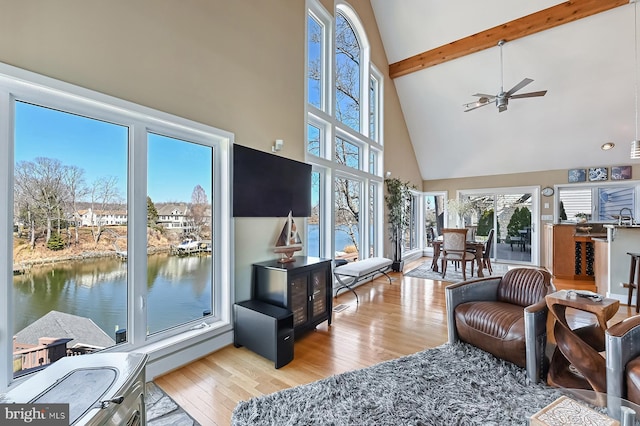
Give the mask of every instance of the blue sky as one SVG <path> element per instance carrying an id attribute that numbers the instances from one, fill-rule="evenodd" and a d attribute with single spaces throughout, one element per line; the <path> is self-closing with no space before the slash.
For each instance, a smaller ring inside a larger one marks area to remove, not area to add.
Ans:
<path id="1" fill-rule="evenodd" d="M 128 128 L 121 126 L 16 101 L 15 156 L 15 162 L 32 161 L 37 157 L 45 157 L 57 159 L 64 165 L 74 165 L 84 170 L 85 181 L 89 185 L 97 179 L 112 176 L 117 177 L 119 194 L 126 197 Z M 193 190 L 196 185 L 201 185 L 205 190 L 208 200 L 211 201 L 211 148 L 181 141 L 163 136 L 150 134 L 148 150 L 149 163 L 148 170 L 148 193 L 154 202 L 175 201 L 190 201 Z"/>

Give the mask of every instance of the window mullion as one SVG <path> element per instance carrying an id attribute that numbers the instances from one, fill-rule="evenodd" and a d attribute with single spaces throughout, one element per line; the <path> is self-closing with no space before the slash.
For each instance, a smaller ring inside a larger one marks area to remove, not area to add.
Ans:
<path id="1" fill-rule="evenodd" d="M 0 170 L 4 171 L 0 177 L 0 199 L 7 200 L 7 206 L 13 205 L 13 194 L 12 185 L 14 168 L 13 163 L 13 99 L 8 91 L 0 90 Z M 0 298 L 0 323 L 6 324 L 7 330 L 13 330 L 14 324 L 13 317 L 14 313 L 12 301 L 12 276 L 13 272 L 12 251 L 13 242 L 12 227 L 13 209 L 0 209 L 0 241 L 4 242 L 0 247 L 0 260 L 5 264 L 5 268 L 0 268 L 4 273 L 0 279 L 0 290 L 6 297 Z M 0 390 L 6 388 L 11 382 L 13 375 L 13 360 L 11 355 L 12 341 L 12 333 L 6 332 L 0 332 L 0 379 Z"/>
<path id="2" fill-rule="evenodd" d="M 147 130 L 145 124 L 138 123 L 130 128 L 129 145 L 129 171 L 128 204 L 129 208 L 128 217 L 128 240 L 129 248 L 128 275 L 129 279 L 128 292 L 128 304 L 127 308 L 129 321 L 128 328 L 132 332 L 128 333 L 129 343 L 137 347 L 145 343 L 147 332 L 147 207 L 146 201 L 147 197 Z"/>

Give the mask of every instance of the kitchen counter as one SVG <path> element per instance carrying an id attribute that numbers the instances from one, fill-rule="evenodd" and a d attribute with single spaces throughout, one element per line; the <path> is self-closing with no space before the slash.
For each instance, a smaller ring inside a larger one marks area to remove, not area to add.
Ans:
<path id="1" fill-rule="evenodd" d="M 615 298 L 626 304 L 628 291 L 623 284 L 628 282 L 629 272 L 630 256 L 626 253 L 631 252 L 640 252 L 640 225 L 628 225 L 606 224 L 602 226 L 607 230 L 607 237 L 598 244 L 605 250 L 602 267 L 604 274 L 597 273 L 596 283 L 598 291 L 609 297 Z"/>
<path id="2" fill-rule="evenodd" d="M 576 232 L 575 231 L 574 236 L 579 237 L 589 237 L 593 239 L 599 238 L 603 238 L 606 239 L 607 237 L 607 233 L 605 232 L 594 233 L 590 232 Z"/>

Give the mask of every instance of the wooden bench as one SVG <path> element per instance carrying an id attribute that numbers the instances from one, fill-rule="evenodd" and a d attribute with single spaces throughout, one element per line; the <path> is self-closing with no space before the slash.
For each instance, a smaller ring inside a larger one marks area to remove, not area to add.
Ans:
<path id="1" fill-rule="evenodd" d="M 391 285 L 391 277 L 386 273 L 392 264 L 392 260 L 380 257 L 375 257 L 353 262 L 349 262 L 335 267 L 333 272 L 340 286 L 336 289 L 334 297 L 337 297 L 339 291 L 343 289 L 347 289 L 353 292 L 356 297 L 357 304 L 359 303 L 358 296 L 352 287 L 364 281 L 371 279 L 378 274 L 383 274 L 388 278 Z"/>

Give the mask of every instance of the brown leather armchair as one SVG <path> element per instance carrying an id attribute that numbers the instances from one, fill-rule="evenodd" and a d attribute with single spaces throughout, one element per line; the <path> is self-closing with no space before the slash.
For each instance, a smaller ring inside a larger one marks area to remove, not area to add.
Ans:
<path id="1" fill-rule="evenodd" d="M 612 397 L 623 398 L 640 405 L 640 314 L 626 319 L 608 328 L 605 332 L 606 367 L 607 395 Z"/>
<path id="2" fill-rule="evenodd" d="M 547 309 L 545 296 L 555 290 L 551 282 L 551 275 L 542 269 L 514 268 L 501 276 L 469 280 L 448 286 L 445 290 L 447 310 L 448 334 L 449 344 L 460 340 L 466 342 L 526 369 L 528 378 L 536 383 L 544 373 L 545 361 Z"/>

